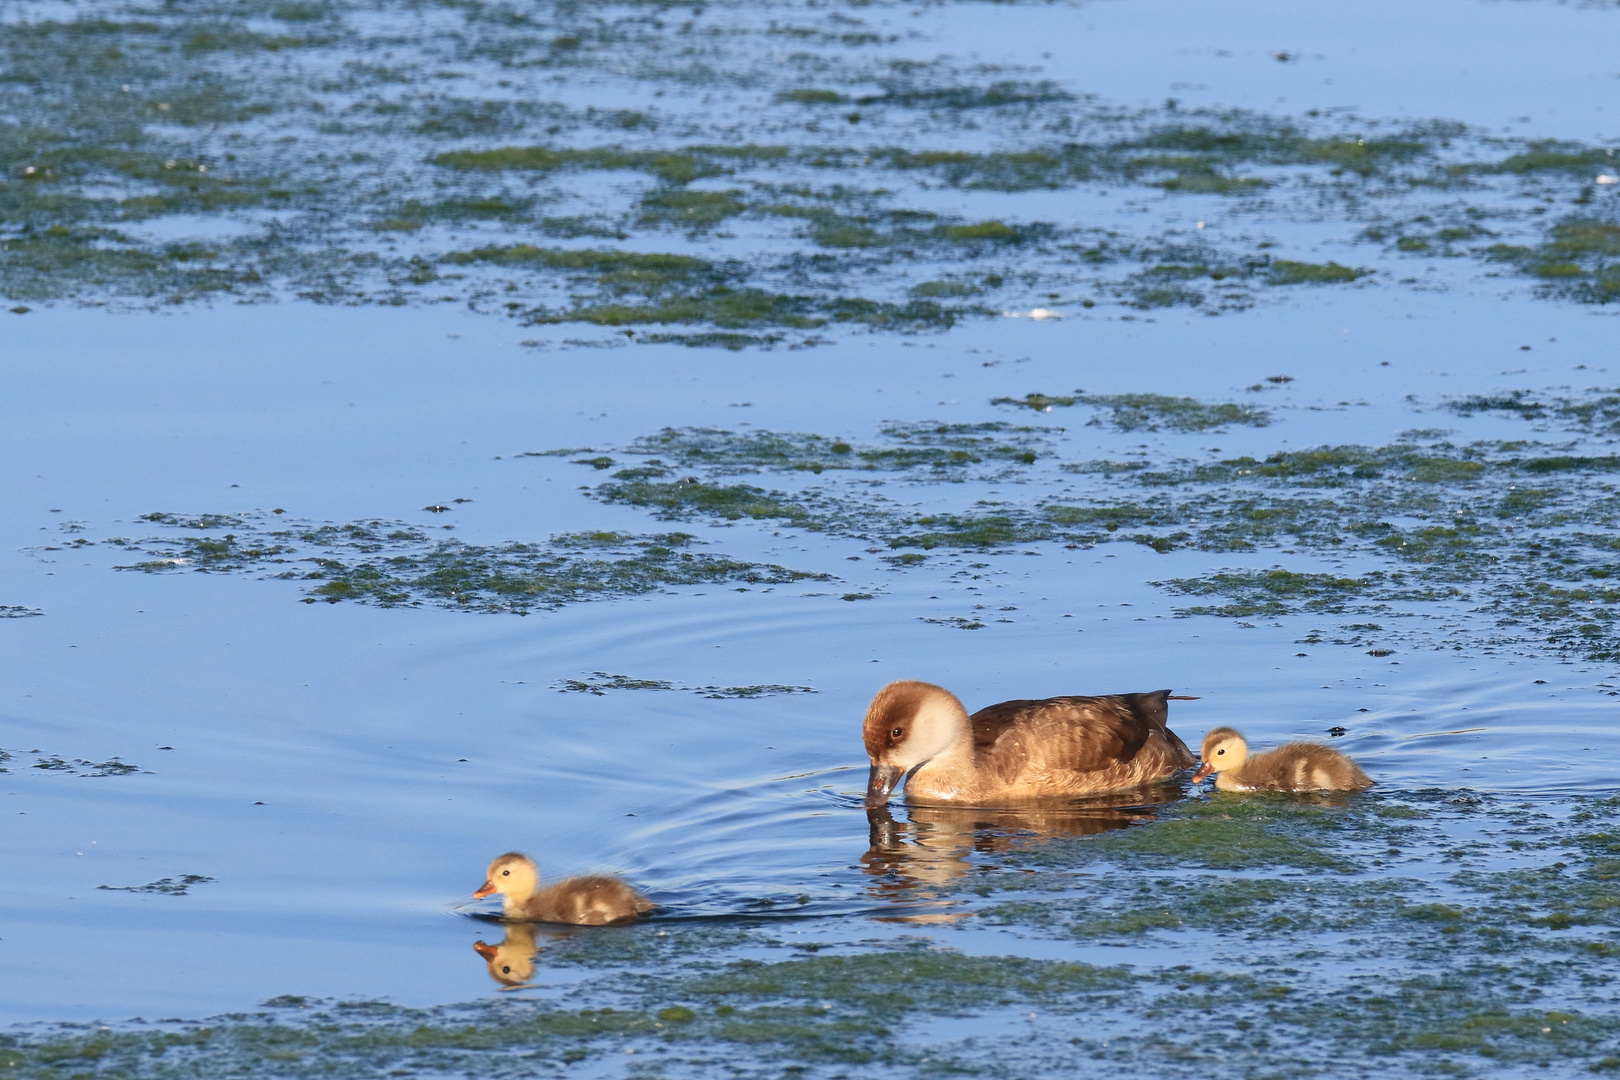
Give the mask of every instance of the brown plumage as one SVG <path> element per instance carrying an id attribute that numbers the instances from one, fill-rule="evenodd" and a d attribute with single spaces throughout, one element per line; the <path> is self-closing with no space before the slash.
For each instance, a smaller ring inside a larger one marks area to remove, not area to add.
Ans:
<path id="1" fill-rule="evenodd" d="M 1352 759 L 1336 750 L 1320 744 L 1301 742 L 1289 743 L 1250 757 L 1246 741 L 1240 733 L 1230 727 L 1220 727 L 1209 732 L 1204 739 L 1201 753 L 1202 765 L 1194 777 L 1194 782 L 1216 773 L 1216 788 L 1227 791 L 1357 791 L 1375 784 Z"/>
<path id="2" fill-rule="evenodd" d="M 591 876 L 566 879 L 550 886 L 540 887 L 538 868 L 526 855 L 514 852 L 497 857 L 490 865 L 486 882 L 472 895 L 478 899 L 496 893 L 502 894 L 505 917 L 509 919 L 594 926 L 631 921 L 654 907 L 653 903 L 620 878 L 609 876 Z"/>
<path id="3" fill-rule="evenodd" d="M 1008 701 L 982 709 L 970 717 L 958 698 L 937 685 L 909 680 L 888 684 L 872 700 L 862 731 L 871 762 L 866 804 L 873 809 L 884 804 L 901 777 L 906 776 L 906 795 L 914 801 L 981 805 L 1122 790 L 1162 780 L 1195 763 L 1189 749 L 1166 725 L 1168 691 L 1088 697 L 1078 696 Z"/>

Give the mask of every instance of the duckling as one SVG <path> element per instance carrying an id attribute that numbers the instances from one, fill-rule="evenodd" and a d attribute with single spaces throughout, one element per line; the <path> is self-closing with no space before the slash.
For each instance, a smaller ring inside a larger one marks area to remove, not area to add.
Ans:
<path id="1" fill-rule="evenodd" d="M 489 974 L 493 979 L 509 988 L 523 985 L 533 976 L 537 951 L 536 928 L 532 923 L 515 922 L 506 924 L 504 940 L 492 946 L 481 940 L 475 942 L 473 948 L 486 962 Z"/>
<path id="2" fill-rule="evenodd" d="M 1289 743 L 1251 757 L 1244 737 L 1231 727 L 1219 727 L 1209 732 L 1203 741 L 1201 755 L 1203 764 L 1193 776 L 1194 783 L 1216 773 L 1216 788 L 1226 791 L 1355 791 L 1365 789 L 1375 784 L 1352 759 L 1336 750 L 1319 744 L 1303 742 Z"/>
<path id="3" fill-rule="evenodd" d="M 482 898 L 497 892 L 502 893 L 505 917 L 509 919 L 596 926 L 631 921 L 656 906 L 620 878 L 609 876 L 591 876 L 567 879 L 541 889 L 539 883 L 539 871 L 534 861 L 519 852 L 500 855 L 490 864 L 486 881 L 473 893 L 474 898 Z"/>
<path id="4" fill-rule="evenodd" d="M 1166 725 L 1169 691 L 1088 697 L 1074 696 L 1001 702 L 969 715 L 958 698 L 940 686 L 905 679 L 883 687 L 872 701 L 862 729 L 871 764 L 865 800 L 869 812 L 883 807 L 897 783 L 905 776 L 907 797 L 917 802 L 982 805 L 1123 790 L 1162 780 L 1195 763 L 1189 749 Z"/>

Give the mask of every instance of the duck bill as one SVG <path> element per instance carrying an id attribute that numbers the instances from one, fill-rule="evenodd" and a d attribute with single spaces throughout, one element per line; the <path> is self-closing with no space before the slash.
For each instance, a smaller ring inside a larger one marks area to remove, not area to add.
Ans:
<path id="1" fill-rule="evenodd" d="M 480 940 L 474 943 L 473 948 L 479 955 L 487 961 L 493 960 L 497 956 L 498 952 L 497 948 L 486 943 Z"/>
<path id="2" fill-rule="evenodd" d="M 865 797 L 865 806 L 869 812 L 885 806 L 895 787 L 906 771 L 898 766 L 873 763 L 871 767 Z"/>
<path id="3" fill-rule="evenodd" d="M 1193 775 L 1191 779 L 1192 783 L 1197 783 L 1214 774 L 1214 767 L 1208 763 L 1204 763 L 1200 767 Z"/>
<path id="4" fill-rule="evenodd" d="M 496 891 L 496 887 L 489 881 L 487 880 L 472 894 L 474 899 L 481 899 L 490 895 Z"/>

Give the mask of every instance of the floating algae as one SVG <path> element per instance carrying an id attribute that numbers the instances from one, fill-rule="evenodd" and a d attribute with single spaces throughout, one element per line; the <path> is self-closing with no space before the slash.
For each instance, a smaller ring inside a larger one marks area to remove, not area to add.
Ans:
<path id="1" fill-rule="evenodd" d="M 675 520 L 703 515 L 734 522 L 743 518 L 772 519 L 801 523 L 812 520 L 812 511 L 783 493 L 740 484 L 725 485 L 707 484 L 692 478 L 666 482 L 639 478 L 649 470 L 622 470 L 619 481 L 600 485 L 593 494 L 604 501 L 653 509 L 660 518 Z"/>
<path id="2" fill-rule="evenodd" d="M 123 761 L 117 757 L 98 762 L 82 758 L 66 759 L 56 755 L 36 757 L 32 768 L 49 772 L 95 778 L 133 775 L 144 771 L 139 766 Z M 11 753 L 0 749 L 0 766 L 15 756 Z M 7 771 L 4 767 L 0 767 L 0 772 Z"/>
<path id="3" fill-rule="evenodd" d="M 1087 406 L 1111 413 L 1108 421 L 1116 430 L 1127 431 L 1168 429 L 1188 432 L 1220 428 L 1233 423 L 1262 428 L 1270 423 L 1271 415 L 1266 409 L 1230 403 L 1206 404 L 1190 398 L 1151 394 L 1088 395 L 1078 391 L 1071 395 L 1050 395 L 1032 392 L 1021 399 L 1002 397 L 992 399 L 990 404 L 1019 406 L 1045 412 L 1057 407 Z"/>
<path id="4" fill-rule="evenodd" d="M 1542 282 L 1540 289 L 1546 295 L 1564 297 L 1587 303 L 1604 304 L 1620 300 L 1620 221 L 1582 216 L 1573 216 L 1551 227 L 1542 243 L 1531 246 L 1496 244 L 1486 250 L 1490 258 L 1511 264 Z"/>
<path id="5" fill-rule="evenodd" d="M 1194 579 L 1174 579 L 1155 583 L 1174 595 L 1213 595 L 1231 598 L 1235 602 L 1218 607 L 1196 606 L 1175 609 L 1180 613 L 1190 615 L 1202 614 L 1235 617 L 1275 616 L 1303 611 L 1344 612 L 1351 602 L 1365 595 L 1373 583 L 1372 577 L 1350 578 L 1276 570 L 1264 571 L 1231 571 Z"/>
<path id="6" fill-rule="evenodd" d="M 97 890 L 157 894 L 178 896 L 187 894 L 191 886 L 215 881 L 209 876 L 193 874 L 185 874 L 175 878 L 164 878 L 139 886 L 117 886 L 99 885 Z"/>
<path id="7" fill-rule="evenodd" d="M 1564 428 L 1593 434 L 1620 432 L 1620 392 L 1594 389 L 1584 398 L 1538 395 L 1526 390 L 1514 390 L 1492 395 L 1472 395 L 1446 400 L 1443 406 L 1465 417 L 1481 413 L 1497 412 L 1513 414 L 1527 420 L 1557 420 Z"/>
<path id="8" fill-rule="evenodd" d="M 602 672 L 593 672 L 586 679 L 566 679 L 552 685 L 560 692 L 579 693 L 603 696 L 610 690 L 641 690 L 693 692 L 712 699 L 751 698 L 801 693 L 817 693 L 812 687 L 777 684 L 764 684 L 745 686 L 695 686 L 679 685 L 668 680 L 649 680 Z"/>
<path id="9" fill-rule="evenodd" d="M 820 472 L 829 470 L 904 471 L 922 468 L 937 471 L 996 462 L 1032 463 L 1046 451 L 1050 436 L 1063 430 L 993 422 L 961 423 L 924 422 L 886 424 L 880 433 L 887 442 L 878 444 L 856 442 L 811 434 L 760 430 L 737 432 L 715 428 L 667 428 L 656 435 L 639 439 L 621 449 L 622 453 L 672 459 L 678 469 L 705 468 L 731 474 L 756 470 Z"/>
<path id="10" fill-rule="evenodd" d="M 433 605 L 468 611 L 526 613 L 584 600 L 618 598 L 676 586 L 730 582 L 781 583 L 830 577 L 690 550 L 698 541 L 683 532 L 638 536 L 614 532 L 560 534 L 540 543 L 511 542 L 497 545 L 473 545 L 451 540 L 436 540 L 406 523 L 374 520 L 337 524 L 280 522 L 255 514 L 187 519 L 155 512 L 144 519 L 187 529 L 233 529 L 220 536 L 197 535 L 136 541 L 120 540 L 124 547 L 152 557 L 118 569 L 149 572 L 246 572 L 305 583 L 306 603 L 350 600 L 385 607 Z"/>
<path id="11" fill-rule="evenodd" d="M 1276 550 L 1341 560 L 1353 555 L 1377 561 L 1351 575 L 1277 564 L 1267 569 L 1214 567 L 1199 576 L 1166 577 L 1157 583 L 1172 595 L 1203 599 L 1177 608 L 1182 615 L 1246 619 L 1308 614 L 1389 617 L 1464 608 L 1491 621 L 1489 628 L 1392 625 L 1380 640 L 1414 639 L 1449 649 L 1544 651 L 1601 660 L 1620 656 L 1611 606 L 1620 599 L 1620 566 L 1606 531 L 1618 527 L 1612 480 L 1620 465 L 1614 455 L 1553 452 L 1540 443 L 1492 440 L 1456 443 L 1423 431 L 1385 446 L 1324 446 L 1207 462 L 1063 461 L 1060 428 L 918 423 L 884 425 L 879 442 L 804 433 L 673 427 L 613 450 L 646 459 L 590 491 L 595 499 L 649 508 L 665 519 L 762 520 L 869 541 L 896 551 L 1004 549 L 1053 542 L 1077 549 L 1125 541 L 1163 552 L 1247 553 Z M 1213 430 L 1236 423 L 1259 428 L 1272 422 L 1272 410 L 1162 395 L 1078 393 L 995 399 L 998 403 L 1041 411 L 1082 405 L 1104 410 L 1115 430 Z M 1614 422 L 1613 393 L 1599 389 L 1583 395 L 1513 393 L 1448 401 L 1461 416 L 1501 410 L 1581 432 L 1604 433 Z M 955 507 L 909 505 L 903 492 L 969 479 L 1016 483 L 1030 494 Z M 763 471 L 814 477 L 811 486 L 781 491 L 736 480 Z M 903 487 L 872 488 L 856 478 L 872 471 L 892 473 Z M 1050 491 L 1064 476 L 1090 478 L 1086 493 Z M 1326 629 L 1311 629 L 1308 641 L 1333 636 Z"/>
<path id="12" fill-rule="evenodd" d="M 1567 192 L 1587 208 L 1615 170 L 1614 149 L 1541 139 L 1501 140 L 1448 121 L 1408 123 L 1177 106 L 1127 109 L 1047 79 L 1007 77 L 944 57 L 894 63 L 864 49 L 900 36 L 847 28 L 845 12 L 775 4 L 763 24 L 744 5 L 720 4 L 703 20 L 675 23 L 653 8 L 509 10 L 480 2 L 428 9 L 407 0 L 368 0 L 359 4 L 148 6 L 118 16 L 67 18 L 50 6 L 26 4 L 0 27 L 8 116 L 0 126 L 0 292 L 14 302 L 183 303 L 214 298 L 392 304 L 456 300 L 534 325 L 696 325 L 686 344 L 705 344 L 704 332 L 842 325 L 885 333 L 942 329 L 1001 309 L 939 302 L 994 290 L 1019 307 L 1060 292 L 1142 309 L 1244 310 L 1273 288 L 1356 282 L 1369 268 L 1307 259 L 1239 238 L 1188 240 L 1178 228 L 949 216 L 922 207 L 929 186 L 1004 193 L 1085 187 L 1189 200 L 1217 195 L 1265 223 L 1317 222 L 1328 205 L 1350 240 L 1389 241 L 1392 255 L 1451 254 L 1486 272 L 1508 264 L 1548 296 L 1602 304 L 1615 298 L 1610 219 L 1594 210 L 1545 229 L 1520 195 Z M 543 238 L 591 236 L 651 247 L 670 229 L 704 245 L 741 220 L 759 237 L 690 255 L 725 271 L 689 275 L 679 290 L 663 277 L 600 283 L 601 294 L 558 305 L 543 274 L 579 271 L 499 254 L 496 249 L 546 248 Z M 656 107 L 601 108 L 588 84 L 635 99 L 653 85 Z M 959 139 L 993 116 L 1007 145 L 973 149 Z M 499 229 L 499 243 L 466 243 L 479 228 Z M 618 291 L 658 297 L 659 303 L 618 303 Z M 546 217 L 549 207 L 582 200 L 588 208 Z M 725 105 L 693 86 L 741 94 Z M 834 130 L 882 132 L 875 140 L 846 138 Z M 963 280 L 941 282 L 941 262 Z"/>

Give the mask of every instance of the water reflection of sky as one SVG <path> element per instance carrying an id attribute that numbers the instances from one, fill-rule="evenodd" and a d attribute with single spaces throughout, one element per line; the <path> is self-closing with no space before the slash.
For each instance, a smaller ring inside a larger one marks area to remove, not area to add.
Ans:
<path id="1" fill-rule="evenodd" d="M 1073 835 L 1152 821 L 1152 808 L 1071 811 L 1030 819 L 902 811 L 875 834 L 860 808 L 859 716 L 874 688 L 894 677 L 936 679 L 976 706 L 1014 696 L 1170 688 L 1202 698 L 1173 706 L 1171 724 L 1191 744 L 1216 723 L 1240 726 L 1257 745 L 1347 727 L 1341 743 L 1389 790 L 1458 786 L 1545 799 L 1614 789 L 1601 666 L 1403 649 L 1391 658 L 1296 643 L 1306 627 L 1176 618 L 1150 580 L 1207 570 L 1207 555 L 1142 549 L 988 554 L 985 592 L 1019 608 L 1014 621 L 967 634 L 918 620 L 963 613 L 968 594 L 938 573 L 882 570 L 860 542 L 754 526 L 686 527 L 728 554 L 837 574 L 845 584 L 744 592 L 700 587 L 516 618 L 302 603 L 288 583 L 227 576 L 112 573 L 124 554 L 105 545 L 44 555 L 29 550 L 77 521 L 94 537 L 137 534 L 139 513 L 284 507 L 312 519 L 400 518 L 480 543 L 580 529 L 655 530 L 646 514 L 581 498 L 579 467 L 520 451 L 618 444 L 667 426 L 707 425 L 864 434 L 886 419 L 992 420 L 989 397 L 1033 390 L 1149 391 L 1231 401 L 1258 378 L 1284 371 L 1296 380 L 1267 397 L 1280 422 L 1264 430 L 1123 437 L 1062 417 L 1073 457 L 1149 442 L 1156 454 L 1251 453 L 1340 441 L 1376 445 L 1413 426 L 1463 426 L 1406 401 L 1495 388 L 1509 369 L 1530 386 L 1598 380 L 1614 352 L 1610 319 L 1473 285 L 1446 293 L 1312 292 L 1238 316 L 983 321 L 914 340 L 844 334 L 836 347 L 764 355 L 663 347 L 535 351 L 516 344 L 541 332 L 446 307 L 402 309 L 216 305 L 155 314 L 54 307 L 5 324 L 0 602 L 44 609 L 46 617 L 1 621 L 0 746 L 14 755 L 0 779 L 0 1019 L 202 1014 L 290 992 L 426 1003 L 467 1000 L 489 989 L 470 942 L 489 928 L 453 917 L 491 854 L 530 850 L 548 873 L 623 871 L 682 917 L 803 913 L 824 939 L 860 939 L 932 926 L 969 952 L 1061 950 L 974 925 L 929 923 L 908 894 L 955 877 L 1023 836 Z M 1351 105 L 1362 116 L 1457 118 L 1493 129 L 1592 139 L 1619 87 L 1602 33 L 1613 12 L 1549 3 L 1196 9 L 1196 5 L 1110 2 L 1070 9 L 935 8 L 906 23 L 927 36 L 904 47 L 1039 65 L 1042 74 L 1128 103 L 1166 98 L 1280 110 Z M 550 684 L 600 670 L 696 685 L 808 684 L 820 693 L 734 702 L 676 693 L 556 694 Z M 104 778 L 31 767 L 43 756 L 134 763 L 142 773 Z M 189 873 L 215 878 L 180 895 L 110 891 Z M 1509 437 L 1518 422 L 1478 416 L 1469 437 Z M 97 959 L 95 978 L 62 961 L 63 943 Z M 1223 559 L 1223 565 L 1267 567 L 1275 551 Z M 876 601 L 842 602 L 846 587 L 877 591 Z M 418 508 L 468 497 L 442 519 Z M 1030 53 L 1030 37 L 1055 43 L 1050 60 Z M 916 920 L 875 924 L 884 909 Z"/>
<path id="2" fill-rule="evenodd" d="M 972 20 L 941 12 L 908 21 L 912 24 L 938 19 L 942 34 L 929 40 L 984 62 L 1037 65 L 1044 76 L 1103 92 L 1121 102 L 1157 105 L 1172 96 L 1191 106 L 1234 106 L 1264 111 L 1340 110 L 1371 118 L 1456 120 L 1502 134 L 1602 141 L 1614 137 L 1613 111 L 1620 107 L 1620 73 L 1606 38 L 1614 13 L 1597 4 L 1439 1 L 1299 5 L 1271 2 L 1216 6 L 1153 0 L 1147 3 L 1106 1 L 1044 12 L 1035 20 L 1008 19 L 991 8 Z"/>

